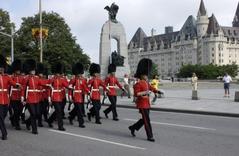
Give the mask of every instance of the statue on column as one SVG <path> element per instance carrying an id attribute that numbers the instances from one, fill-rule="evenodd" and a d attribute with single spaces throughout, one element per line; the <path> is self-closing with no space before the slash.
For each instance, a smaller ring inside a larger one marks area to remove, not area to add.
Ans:
<path id="1" fill-rule="evenodd" d="M 109 17 L 110 20 L 115 23 L 119 23 L 118 22 L 116 18 L 117 12 L 118 14 L 119 6 L 114 3 L 112 3 L 110 7 L 108 6 L 107 6 L 103 9 L 106 9 L 108 11 Z"/>

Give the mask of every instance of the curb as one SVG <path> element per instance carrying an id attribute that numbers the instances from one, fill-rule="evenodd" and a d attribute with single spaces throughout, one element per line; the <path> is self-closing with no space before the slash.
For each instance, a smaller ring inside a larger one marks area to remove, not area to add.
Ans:
<path id="1" fill-rule="evenodd" d="M 164 108 L 157 108 L 151 107 L 150 110 L 157 111 L 166 112 L 183 113 L 191 114 L 208 115 L 215 116 L 232 117 L 239 118 L 239 114 L 234 113 L 218 112 L 203 111 L 191 110 L 178 109 Z M 122 108 L 137 109 L 136 107 L 132 105 L 133 106 L 129 105 L 119 105 L 118 103 L 117 107 Z M 101 104 L 104 106 L 108 106 L 111 104 Z"/>

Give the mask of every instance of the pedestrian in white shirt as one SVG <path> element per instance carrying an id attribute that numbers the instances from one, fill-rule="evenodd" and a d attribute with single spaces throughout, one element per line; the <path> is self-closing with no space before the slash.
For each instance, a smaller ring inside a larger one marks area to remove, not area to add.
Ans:
<path id="1" fill-rule="evenodd" d="M 225 73 L 224 78 L 223 76 L 224 87 L 225 93 L 224 97 L 230 97 L 230 93 L 229 91 L 230 85 L 230 81 L 231 83 L 232 79 L 230 75 L 227 74 L 229 73 Z"/>

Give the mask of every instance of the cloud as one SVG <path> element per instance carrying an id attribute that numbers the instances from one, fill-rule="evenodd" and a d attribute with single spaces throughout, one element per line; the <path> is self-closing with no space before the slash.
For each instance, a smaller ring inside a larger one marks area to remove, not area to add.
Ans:
<path id="1" fill-rule="evenodd" d="M 108 18 L 107 12 L 103 8 L 107 5 L 109 5 L 114 2 L 119 5 L 119 10 L 117 18 L 125 27 L 128 42 L 132 38 L 138 27 L 142 27 L 145 33 L 149 35 L 152 28 L 156 29 L 158 33 L 164 33 L 164 27 L 169 25 L 174 26 L 175 31 L 180 29 L 190 14 L 196 17 L 200 2 L 200 0 L 126 0 L 73 0 L 42 0 L 43 10 L 57 12 L 64 18 L 70 27 L 73 34 L 77 39 L 77 41 L 88 55 L 91 57 L 93 62 L 98 62 L 99 52 L 100 32 L 102 26 Z M 31 16 L 38 12 L 38 0 L 1 0 L 0 7 L 10 12 L 10 15 L 13 22 L 17 23 L 18 29 L 20 25 L 22 17 Z M 230 26 L 234 16 L 238 2 L 235 0 L 204 0 L 205 5 L 209 16 L 214 13 L 220 25 Z"/>

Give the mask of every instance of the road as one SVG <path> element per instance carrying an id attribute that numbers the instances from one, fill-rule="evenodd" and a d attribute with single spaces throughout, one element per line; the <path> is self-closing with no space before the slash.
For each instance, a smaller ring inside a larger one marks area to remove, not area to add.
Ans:
<path id="1" fill-rule="evenodd" d="M 22 125 L 23 130 L 19 131 L 13 130 L 7 120 L 7 124 L 9 135 L 7 141 L 0 141 L 0 146 L 1 156 L 44 156 L 48 155 L 53 156 L 133 156 L 215 156 L 237 156 L 239 152 L 239 119 L 235 118 L 188 114 L 153 111 L 150 113 L 154 135 L 156 142 L 150 142 L 146 140 L 146 135 L 143 128 L 137 132 L 135 138 L 131 137 L 128 126 L 135 122 L 140 116 L 136 109 L 129 109 L 119 108 L 118 110 L 120 121 L 114 121 L 110 119 L 105 119 L 102 115 L 102 125 L 97 125 L 86 120 L 86 129 L 78 128 L 75 120 L 74 126 L 70 125 L 66 119 L 65 123 L 65 127 L 67 131 L 63 132 L 53 129 L 48 128 L 45 123 L 45 128 L 39 128 L 39 135 L 32 135 L 29 131 L 25 130 L 25 126 Z M 57 127 L 55 123 L 54 127 Z"/>

